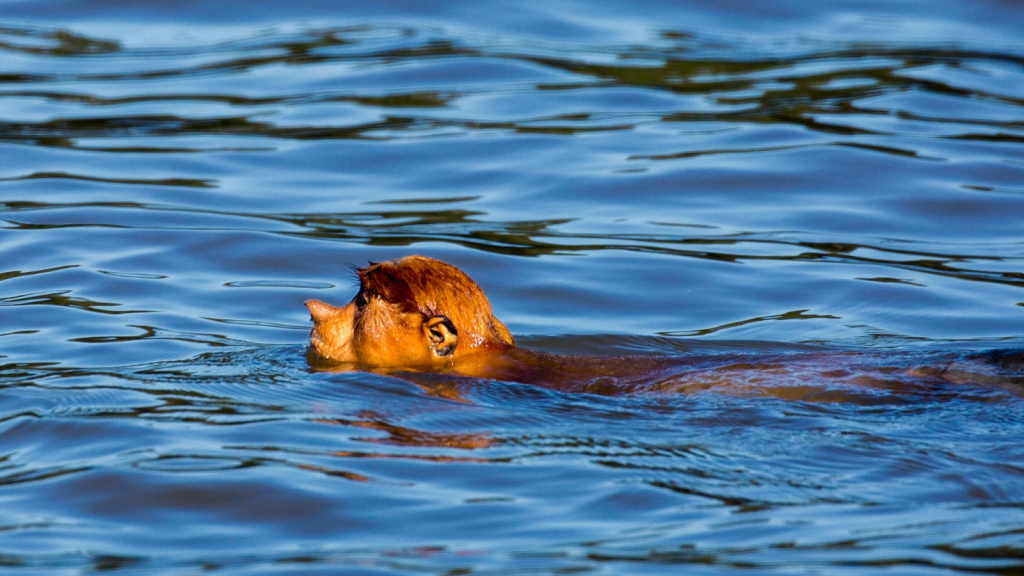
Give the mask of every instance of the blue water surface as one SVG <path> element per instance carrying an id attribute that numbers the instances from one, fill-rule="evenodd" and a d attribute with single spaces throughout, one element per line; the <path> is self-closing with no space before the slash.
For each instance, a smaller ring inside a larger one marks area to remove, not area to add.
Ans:
<path id="1" fill-rule="evenodd" d="M 931 385 L 872 380 L 865 386 L 765 378 L 691 393 L 576 394 L 510 382 L 461 380 L 429 386 L 386 375 L 321 371 L 307 361 L 309 297 L 344 304 L 356 293 L 349 266 L 420 253 L 459 265 L 484 287 L 500 317 L 525 346 L 561 353 L 750 358 L 825 351 L 913 366 L 944 357 L 1024 347 L 1024 4 L 1010 0 L 868 1 L 534 1 L 425 2 L 2 0 L 0 21 L 0 570 L 14 574 L 674 574 L 1017 574 L 1024 571 L 1024 388 L 1012 373 Z"/>

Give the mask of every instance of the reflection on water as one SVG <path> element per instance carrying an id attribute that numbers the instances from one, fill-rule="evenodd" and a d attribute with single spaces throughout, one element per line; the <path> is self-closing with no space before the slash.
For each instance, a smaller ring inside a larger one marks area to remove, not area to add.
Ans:
<path id="1" fill-rule="evenodd" d="M 1022 7 L 1005 3 L 791 5 L 787 0 L 723 7 L 653 2 L 641 9 L 608 0 L 580 9 L 562 2 L 434 6 L 257 2 L 243 12 L 229 5 L 76 3 L 69 0 L 29 0 L 0 8 L 0 566 L 24 573 L 136 572 L 609 573 L 1016 573 L 1022 568 L 1022 348 L 1024 319 L 1024 49 L 1017 29 Z M 308 297 L 345 303 L 356 289 L 346 266 L 414 253 L 435 256 L 465 268 L 487 291 L 498 315 L 527 347 L 565 354 L 639 355 L 690 366 L 628 393 L 604 380 L 580 394 L 493 380 L 323 371 L 306 359 Z"/>
<path id="2" fill-rule="evenodd" d="M 167 49 L 125 49 L 116 41 L 89 38 L 66 31 L 7 28 L 1 32 L 15 41 L 0 43 L 6 53 L 62 57 L 54 61 L 35 61 L 37 73 L 3 75 L 4 97 L 12 102 L 45 101 L 75 109 L 95 107 L 89 115 L 43 116 L 36 121 L 4 121 L 0 134 L 4 140 L 79 149 L 81 139 L 160 138 L 212 135 L 308 140 L 331 139 L 392 139 L 452 136 L 474 131 L 564 135 L 613 130 L 633 130 L 651 123 L 723 123 L 706 131 L 728 131 L 731 124 L 783 124 L 817 133 L 819 140 L 743 148 L 708 148 L 628 156 L 630 160 L 673 160 L 720 154 L 780 151 L 804 147 L 843 146 L 913 158 L 943 160 L 942 156 L 924 156 L 908 141 L 904 147 L 841 137 L 915 135 L 984 142 L 1020 143 L 1019 95 L 1015 93 L 1024 56 L 962 48 L 897 48 L 870 44 L 849 48 L 826 47 L 784 57 L 771 53 L 758 59 L 737 46 L 738 58 L 715 57 L 667 32 L 652 46 L 590 47 L 596 54 L 569 59 L 558 45 L 508 42 L 475 46 L 476 37 L 437 39 L 434 31 L 383 27 L 309 29 L 300 34 L 260 34 L 248 41 Z M 191 148 L 99 147 L 101 151 L 174 153 L 205 151 Z M 117 58 L 96 59 L 69 69 L 65 57 L 117 53 Z M 314 124 L 296 120 L 307 115 L 295 109 L 325 112 Z M 287 83 L 270 85 L 255 81 L 262 74 L 277 75 Z M 719 46 L 710 54 L 729 54 L 729 46 Z M 186 114 L 170 113 L 176 103 Z M 168 108 L 134 105 L 162 103 Z"/>

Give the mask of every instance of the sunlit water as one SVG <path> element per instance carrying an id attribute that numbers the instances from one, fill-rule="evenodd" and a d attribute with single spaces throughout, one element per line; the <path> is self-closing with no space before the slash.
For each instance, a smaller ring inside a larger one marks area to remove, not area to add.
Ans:
<path id="1" fill-rule="evenodd" d="M 1024 5 L 1010 1 L 630 3 L 626 2 L 322 3 L 309 0 L 226 3 L 27 0 L 0 2 L 0 567 L 18 574 L 70 574 L 102 570 L 159 574 L 483 574 L 592 572 L 606 574 L 1015 574 L 1024 569 L 1024 389 L 1013 367 L 978 364 L 974 381 L 862 387 L 806 381 L 825 395 L 791 400 L 771 387 L 689 393 L 573 394 L 507 382 L 456 380 L 427 386 L 380 374 L 316 372 L 307 362 L 308 297 L 342 304 L 355 293 L 347 266 L 420 252 L 459 265 L 486 289 L 500 317 L 525 346 L 556 352 L 702 358 L 727 354 L 759 359 L 826 350 L 905 367 L 1024 345 Z"/>

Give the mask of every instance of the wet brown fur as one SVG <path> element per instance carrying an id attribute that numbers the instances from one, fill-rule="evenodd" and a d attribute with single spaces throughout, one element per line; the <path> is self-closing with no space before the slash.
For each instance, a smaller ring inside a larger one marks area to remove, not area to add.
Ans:
<path id="1" fill-rule="evenodd" d="M 849 387 L 933 386 L 948 383 L 946 367 L 886 368 L 857 365 L 858 354 L 823 352 L 805 353 L 798 356 L 777 355 L 751 361 L 749 356 L 717 356 L 708 361 L 697 357 L 680 358 L 569 356 L 549 354 L 516 347 L 509 330 L 494 315 L 484 291 L 459 268 L 424 256 L 410 256 L 357 269 L 361 290 L 347 305 L 336 307 L 317 300 L 306 301 L 314 323 L 311 333 L 311 365 L 332 370 L 365 370 L 400 374 L 444 396 L 457 398 L 459 393 L 448 388 L 452 382 L 432 382 L 433 374 L 501 380 L 537 384 L 561 390 L 609 394 L 640 390 L 690 392 L 712 389 L 739 394 L 764 394 L 785 398 L 842 401 L 850 398 Z M 841 386 L 837 393 L 830 388 L 833 384 Z"/>
<path id="2" fill-rule="evenodd" d="M 306 301 L 315 325 L 311 333 L 311 348 L 319 357 L 365 369 L 378 370 L 453 371 L 459 373 L 476 373 L 465 366 L 486 364 L 485 353 L 514 348 L 515 342 L 506 326 L 496 318 L 482 289 L 457 267 L 424 256 L 409 256 L 404 258 L 367 266 L 356 270 L 361 289 L 348 305 L 337 307 L 315 300 Z"/>
<path id="3" fill-rule="evenodd" d="M 360 296 L 368 300 L 376 298 L 393 305 L 402 312 L 423 314 L 427 317 L 446 316 L 457 328 L 460 345 L 477 346 L 487 343 L 514 346 L 514 340 L 508 329 L 494 316 L 489 302 L 482 289 L 459 268 L 437 260 L 421 256 L 410 256 L 401 259 L 372 265 L 357 270 L 361 288 Z"/>

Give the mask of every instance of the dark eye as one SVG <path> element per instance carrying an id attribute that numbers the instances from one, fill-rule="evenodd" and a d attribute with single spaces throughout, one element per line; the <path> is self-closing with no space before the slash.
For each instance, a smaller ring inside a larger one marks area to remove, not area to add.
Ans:
<path id="1" fill-rule="evenodd" d="M 362 291 L 361 291 L 356 295 L 355 300 L 356 306 L 361 309 L 367 302 L 366 298 Z"/>

